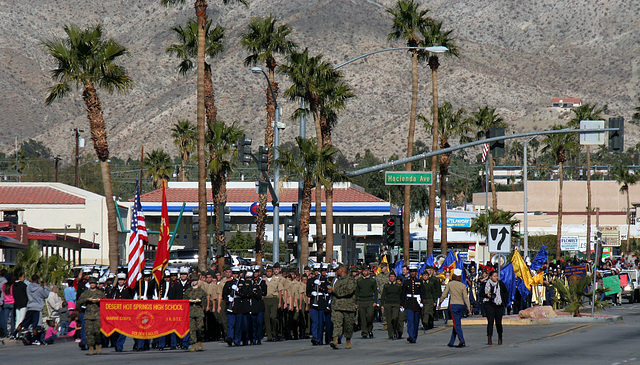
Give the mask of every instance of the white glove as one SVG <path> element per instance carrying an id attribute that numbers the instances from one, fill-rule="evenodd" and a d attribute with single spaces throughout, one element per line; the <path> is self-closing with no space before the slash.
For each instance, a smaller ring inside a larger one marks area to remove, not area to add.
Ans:
<path id="1" fill-rule="evenodd" d="M 238 286 L 234 284 L 232 287 L 233 290 L 237 291 L 238 290 Z"/>

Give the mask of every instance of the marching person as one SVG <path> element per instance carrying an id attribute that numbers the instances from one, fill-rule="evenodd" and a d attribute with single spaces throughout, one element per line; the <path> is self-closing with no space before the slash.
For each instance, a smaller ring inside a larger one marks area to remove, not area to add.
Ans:
<path id="1" fill-rule="evenodd" d="M 169 290 L 169 299 L 174 300 L 179 300 L 184 299 L 184 295 L 186 291 L 190 286 L 190 281 L 188 280 L 189 272 L 189 267 L 181 267 L 179 270 L 179 278 L 173 282 Z M 190 334 L 186 334 L 185 337 L 180 339 L 180 348 L 185 349 L 189 349 L 190 339 L 189 340 Z M 171 333 L 171 349 L 175 349 L 177 345 L 178 341 L 176 333 Z M 174 276 L 172 271 L 172 281 Z"/>
<path id="2" fill-rule="evenodd" d="M 401 339 L 402 337 L 404 324 L 404 315 L 401 320 L 400 312 L 400 306 L 402 291 L 402 281 L 396 277 L 395 272 L 391 271 L 388 276 L 389 280 L 383 287 L 382 294 L 380 301 L 381 307 L 384 312 L 387 323 L 387 328 L 389 339 Z"/>
<path id="3" fill-rule="evenodd" d="M 361 335 L 363 339 L 369 338 L 373 338 L 373 328 L 374 310 L 376 306 L 378 298 L 378 289 L 376 280 L 370 276 L 370 271 L 369 267 L 365 265 L 362 269 L 362 276 L 357 281 L 356 292 L 357 308 L 361 326 Z"/>
<path id="4" fill-rule="evenodd" d="M 239 277 L 240 271 L 238 267 L 234 267 L 232 270 L 232 278 L 225 283 L 222 294 L 226 304 L 227 330 L 227 336 L 225 340 L 229 346 L 233 346 L 237 337 L 237 344 L 240 345 L 240 338 L 242 333 L 236 333 L 236 327 L 241 327 L 236 325 L 236 321 L 240 321 L 239 310 L 240 303 L 239 286 Z"/>
<path id="5" fill-rule="evenodd" d="M 196 351 L 196 343 L 198 351 L 203 351 L 204 329 L 204 312 L 203 307 L 207 302 L 207 295 L 204 290 L 198 287 L 200 276 L 196 273 L 191 273 L 191 286 L 186 289 L 183 299 L 187 299 L 190 305 L 189 313 L 190 339 L 191 347 L 190 351 Z"/>
<path id="6" fill-rule="evenodd" d="M 277 313 L 279 308 L 280 294 L 278 290 L 279 286 L 279 279 L 273 276 L 273 268 L 269 265 L 266 270 L 266 277 L 264 281 L 267 287 L 266 295 L 264 295 L 265 315 L 264 313 L 265 318 L 267 341 L 271 342 L 277 339 L 278 335 L 277 329 L 278 325 Z"/>
<path id="7" fill-rule="evenodd" d="M 251 288 L 252 293 L 251 302 L 251 317 L 252 329 L 251 327 L 252 336 L 251 341 L 252 345 L 261 345 L 261 341 L 263 336 L 263 331 L 265 308 L 263 297 L 267 292 L 267 286 L 261 275 L 261 270 L 260 266 L 255 266 L 254 268 L 253 282 Z"/>
<path id="8" fill-rule="evenodd" d="M 207 295 L 207 300 L 205 306 L 205 317 L 204 321 L 205 327 L 205 341 L 217 340 L 217 334 L 216 332 L 217 328 L 215 316 L 215 313 L 217 309 L 218 289 L 217 283 L 214 280 L 214 272 L 208 271 L 204 280 L 199 281 L 198 287 L 204 290 Z"/>
<path id="9" fill-rule="evenodd" d="M 139 300 L 158 300 L 157 285 L 156 280 L 152 280 L 152 271 L 149 269 L 144 269 L 142 279 L 138 281 L 134 290 L 134 299 Z M 135 350 L 140 351 L 146 351 L 150 349 L 150 340 L 146 339 L 135 339 Z"/>
<path id="10" fill-rule="evenodd" d="M 489 278 L 480 292 L 480 296 L 483 298 L 483 302 L 487 319 L 487 327 L 488 345 L 492 345 L 493 324 L 495 320 L 496 329 L 498 334 L 498 345 L 502 345 L 503 338 L 502 337 L 503 332 L 502 319 L 505 307 L 508 302 L 509 295 L 505 284 L 500 280 L 497 271 L 493 271 L 489 274 Z"/>
<path id="11" fill-rule="evenodd" d="M 132 290 L 126 285 L 126 281 L 127 277 L 125 273 L 117 273 L 117 283 L 111 290 L 107 296 L 108 299 L 133 299 Z M 126 336 L 117 332 L 116 332 L 111 336 L 115 336 L 115 352 L 122 352 L 123 350 L 126 339 Z"/>
<path id="12" fill-rule="evenodd" d="M 333 338 L 329 345 L 334 349 L 338 349 L 338 340 L 340 336 L 344 335 L 346 339 L 346 349 L 351 349 L 351 339 L 353 334 L 354 316 L 356 309 L 355 295 L 356 287 L 355 279 L 347 273 L 347 267 L 344 265 L 339 267 L 337 273 L 338 277 L 334 285 L 327 290 L 333 295 L 331 307 L 332 309 Z"/>
<path id="13" fill-rule="evenodd" d="M 426 287 L 426 300 L 423 309 L 423 315 L 422 320 L 424 330 L 427 330 L 434 328 L 434 323 L 435 311 L 437 303 L 436 303 L 442 292 L 440 280 L 434 276 L 434 266 L 427 265 L 425 270 L 426 278 L 423 274 L 425 289 Z"/>
<path id="14" fill-rule="evenodd" d="M 89 278 L 89 289 L 84 291 L 77 301 L 77 305 L 85 307 L 84 316 L 84 323 L 86 340 L 89 347 L 88 355 L 93 355 L 95 348 L 96 354 L 101 354 L 100 312 L 100 300 L 105 298 L 105 294 L 101 291 L 97 289 L 97 279 L 92 277 L 93 278 Z"/>
<path id="15" fill-rule="evenodd" d="M 377 284 L 378 294 L 378 298 L 381 300 L 383 294 L 384 286 L 390 282 L 389 276 L 390 274 L 388 268 L 388 263 L 383 262 L 379 265 L 381 272 L 375 275 L 375 279 Z M 387 323 L 385 311 L 381 310 L 382 329 L 387 331 Z"/>
<path id="16" fill-rule="evenodd" d="M 449 311 L 454 325 L 450 341 L 448 345 L 449 347 L 466 347 L 461 325 L 461 319 L 466 310 L 469 316 L 472 314 L 471 310 L 471 306 L 469 301 L 469 297 L 466 285 L 461 282 L 462 274 L 462 270 L 457 268 L 453 270 L 450 280 L 440 298 L 442 302 L 446 298 L 448 294 L 450 295 L 449 306 Z M 457 336 L 459 340 L 459 344 L 455 346 L 455 340 Z"/>
<path id="17" fill-rule="evenodd" d="M 329 296 L 327 274 L 328 267 L 321 266 L 321 264 L 317 263 L 313 265 L 315 269 L 320 270 L 320 274 L 313 278 L 307 282 L 306 293 L 309 298 L 309 309 L 311 321 L 311 332 L 312 334 L 311 343 L 315 346 L 323 344 L 323 334 L 327 317 L 329 302 Z"/>
<path id="18" fill-rule="evenodd" d="M 427 297 L 426 288 L 421 279 L 417 277 L 417 273 L 418 269 L 417 265 L 409 265 L 409 278 L 404 281 L 402 285 L 401 303 L 399 304 L 404 311 L 407 319 L 407 341 L 410 343 L 416 343 L 418 334 L 418 329 L 420 321 L 420 315 Z"/>

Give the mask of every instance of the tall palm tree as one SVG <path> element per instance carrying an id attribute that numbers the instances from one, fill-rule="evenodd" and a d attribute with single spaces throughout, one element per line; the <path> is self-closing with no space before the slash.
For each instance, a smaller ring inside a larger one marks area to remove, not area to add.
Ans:
<path id="1" fill-rule="evenodd" d="M 463 108 L 454 111 L 452 106 L 449 102 L 445 102 L 439 109 L 439 114 L 440 122 L 436 125 L 435 121 L 432 123 L 425 118 L 421 116 L 427 131 L 431 131 L 435 127 L 439 128 L 439 148 L 441 149 L 450 147 L 449 140 L 455 138 L 459 139 L 461 143 L 468 142 L 470 138 L 468 136 L 472 131 L 471 123 L 470 119 L 464 117 L 466 112 Z M 451 161 L 451 153 L 441 154 L 439 167 L 440 173 L 439 179 L 440 187 L 441 227 L 441 252 L 447 252 L 447 187 L 446 183 Z"/>
<path id="2" fill-rule="evenodd" d="M 487 211 L 480 214 L 476 217 L 472 218 L 469 230 L 470 232 L 480 234 L 486 237 L 488 232 L 488 226 L 492 224 L 510 224 L 512 233 L 511 238 L 518 237 L 519 233 L 513 229 L 520 221 L 514 218 L 515 213 L 509 211 L 495 210 L 488 208 Z"/>
<path id="3" fill-rule="evenodd" d="M 109 253 L 109 264 L 111 272 L 116 272 L 119 261 L 116 206 L 113 198 L 113 191 L 109 168 L 109 151 L 102 105 L 95 86 L 105 90 L 110 93 L 117 92 L 125 93 L 132 87 L 133 83 L 125 68 L 117 64 L 118 59 L 127 54 L 127 49 L 112 39 L 104 39 L 102 33 L 102 26 L 98 25 L 81 29 L 74 25 L 67 25 L 63 28 L 66 34 L 66 38 L 55 38 L 44 41 L 43 45 L 51 56 L 56 60 L 57 67 L 51 71 L 51 76 L 58 83 L 49 88 L 49 93 L 45 101 L 48 104 L 67 95 L 73 86 L 83 89 L 83 99 L 86 106 L 92 140 L 97 156 L 100 161 L 104 191 L 106 199 L 107 210 Z"/>
<path id="4" fill-rule="evenodd" d="M 485 139 L 490 137 L 490 129 L 493 127 L 505 127 L 507 126 L 502 117 L 496 113 L 496 108 L 490 108 L 486 105 L 476 112 L 472 113 L 472 123 L 474 124 L 477 131 L 477 139 Z M 492 197 L 492 208 L 494 212 L 497 208 L 497 198 L 493 176 L 493 157 L 491 153 L 488 154 Z"/>
<path id="5" fill-rule="evenodd" d="M 553 134 L 547 135 L 543 141 L 544 146 L 542 150 L 543 153 L 550 152 L 558 165 L 559 179 L 558 212 L 557 225 L 556 258 L 559 259 L 561 255 L 561 244 L 562 222 L 563 196 L 563 183 L 564 179 L 563 174 L 563 165 L 567 158 L 566 155 L 566 151 L 576 147 L 575 135 L 567 133 L 563 133 L 561 134 Z M 552 130 L 557 130 L 565 128 L 561 125 L 554 125 Z"/>
<path id="6" fill-rule="evenodd" d="M 313 115 L 317 141 L 322 141 L 321 112 L 322 107 L 321 98 L 323 93 L 321 83 L 318 81 L 325 78 L 327 74 L 334 72 L 332 65 L 322 60 L 323 55 L 309 56 L 308 48 L 300 52 L 293 50 L 287 57 L 287 62 L 279 66 L 278 71 L 286 75 L 290 78 L 292 85 L 284 92 L 284 96 L 289 99 L 294 101 L 302 98 L 305 102 L 305 108 L 298 108 L 294 113 L 293 118 L 309 114 Z M 318 253 L 322 253 L 323 237 L 321 207 L 321 183 L 316 182 L 316 186 L 315 205 L 316 209 L 315 220 L 316 231 L 315 240 L 317 247 Z M 316 147 L 321 146 L 322 142 L 316 145 Z"/>
<path id="7" fill-rule="evenodd" d="M 241 38 L 241 43 L 244 48 L 251 53 L 244 61 L 246 66 L 253 66 L 259 63 L 264 63 L 268 71 L 269 82 L 276 98 L 279 90 L 278 84 L 275 80 L 275 71 L 278 64 L 275 58 L 276 55 L 285 55 L 296 49 L 296 43 L 288 39 L 292 31 L 289 25 L 285 24 L 276 26 L 277 19 L 270 16 L 263 18 L 255 17 L 251 19 L 246 31 Z M 264 236 L 267 207 L 267 194 L 260 194 L 258 212 L 256 219 L 256 235 L 255 239 L 256 263 L 261 266 L 264 244 Z M 269 162 L 273 155 L 274 131 L 272 123 L 275 119 L 276 106 L 269 86 L 267 86 L 266 93 L 267 106 L 266 104 L 267 113 L 265 135 L 265 146 L 269 148 Z M 270 161 L 266 170 L 269 170 Z"/>
<path id="8" fill-rule="evenodd" d="M 428 9 L 420 9 L 421 5 L 413 0 L 398 0 L 394 7 L 385 10 L 393 16 L 392 32 L 388 33 L 388 40 L 401 39 L 405 41 L 408 47 L 415 47 L 419 46 L 421 33 L 430 26 L 431 20 L 427 17 Z M 410 50 L 412 73 L 412 94 L 408 135 L 407 150 L 407 157 L 413 156 L 413 147 L 416 117 L 417 113 L 418 75 L 417 69 L 418 59 L 418 54 L 417 50 Z M 409 263 L 410 213 L 410 185 L 404 186 L 403 233 L 404 261 Z M 411 171 L 412 163 L 406 163 L 406 171 Z M 436 138 L 434 143 L 438 143 Z"/>
<path id="9" fill-rule="evenodd" d="M 638 106 L 634 108 L 635 112 L 633 115 L 633 119 L 636 120 L 640 119 L 640 106 Z M 640 103 L 640 97 L 638 97 L 638 103 Z"/>
<path id="10" fill-rule="evenodd" d="M 300 224 L 301 250 L 300 255 L 300 267 L 302 268 L 308 260 L 309 252 L 309 245 L 308 241 L 310 218 L 311 195 L 312 185 L 314 181 L 318 181 L 326 186 L 331 182 L 327 176 L 339 175 L 337 166 L 335 160 L 339 152 L 337 148 L 332 145 L 328 145 L 318 150 L 316 142 L 314 138 L 304 139 L 300 137 L 296 137 L 296 142 L 299 148 L 300 153 L 297 157 L 291 152 L 283 148 L 279 148 L 280 158 L 274 162 L 280 164 L 287 175 L 292 178 L 301 178 L 303 182 Z M 316 185 L 316 189 L 320 188 Z"/>
<path id="11" fill-rule="evenodd" d="M 146 175 L 151 179 L 154 190 L 160 187 L 163 180 L 168 180 L 172 170 L 171 157 L 163 149 L 154 149 L 144 158 L 143 163 L 147 170 Z"/>
<path id="12" fill-rule="evenodd" d="M 189 121 L 184 119 L 178 121 L 171 130 L 172 132 L 171 137 L 174 138 L 174 143 L 178 148 L 181 158 L 181 181 L 187 181 L 186 166 L 191 154 L 194 152 L 196 145 L 196 140 L 197 136 L 196 127 Z"/>
<path id="13" fill-rule="evenodd" d="M 454 30 L 442 30 L 442 22 L 432 20 L 430 26 L 421 30 L 422 38 L 420 45 L 424 47 L 443 46 L 448 49 L 443 55 L 449 57 L 459 57 L 460 53 L 454 39 L 451 35 Z M 426 60 L 431 70 L 433 102 L 432 111 L 433 124 L 432 133 L 432 150 L 435 151 L 438 147 L 438 134 L 440 131 L 438 124 L 439 120 L 438 111 L 437 72 L 440 64 L 438 54 L 421 51 L 418 54 L 418 60 Z M 427 245 L 427 256 L 433 251 L 434 239 L 435 213 L 435 184 L 431 184 L 429 188 L 429 207 Z M 438 164 L 438 160 L 437 156 L 432 156 L 431 163 L 432 176 L 436 176 Z M 446 229 L 441 230 L 445 236 L 444 245 L 446 249 Z M 446 200 L 443 209 L 446 216 Z M 446 219 L 442 218 L 444 223 L 443 228 L 446 227 Z M 443 205 L 441 199 L 441 210 Z M 447 252 L 446 250 L 441 252 Z"/>
<path id="14" fill-rule="evenodd" d="M 626 195 L 626 210 L 627 232 L 627 239 L 625 253 L 628 254 L 630 246 L 630 225 L 632 224 L 630 221 L 630 206 L 629 187 L 637 183 L 640 179 L 640 175 L 637 173 L 631 172 L 628 167 L 618 164 L 613 168 L 612 175 L 613 179 L 620 185 L 620 192 L 625 193 Z"/>
<path id="15" fill-rule="evenodd" d="M 230 125 L 226 125 L 223 121 L 219 120 L 215 122 L 208 122 L 207 139 L 206 138 L 209 153 L 207 166 L 211 181 L 213 203 L 215 208 L 214 219 L 214 231 L 218 232 L 219 222 L 220 215 L 216 208 L 221 204 L 226 204 L 227 200 L 227 192 L 226 188 L 227 176 L 232 172 L 233 168 L 232 158 L 235 151 L 233 146 L 243 134 L 243 131 L 234 124 Z M 221 247 L 226 244 L 224 234 L 216 234 L 216 243 Z M 224 257 L 220 257 L 220 265 L 224 267 Z"/>
<path id="16" fill-rule="evenodd" d="M 207 0 L 195 0 L 194 5 L 195 11 L 197 18 L 198 41 L 196 62 L 198 66 L 197 71 L 197 150 L 198 162 L 198 190 L 199 212 L 198 263 L 198 268 L 202 271 L 206 269 L 207 255 L 207 223 L 206 183 L 205 120 L 205 66 L 206 33 L 207 15 L 206 13 L 208 5 Z M 160 0 L 160 3 L 165 6 L 180 4 L 184 4 L 187 0 Z M 235 2 L 247 5 L 247 0 L 222 0 L 223 4 Z"/>
<path id="17" fill-rule="evenodd" d="M 586 247 L 587 260 L 590 260 L 591 256 L 591 216 L 592 210 L 591 205 L 592 201 L 591 186 L 591 167 L 590 146 L 585 144 L 587 167 L 586 175 L 587 187 L 587 214 Z M 568 127 L 579 128 L 580 120 L 595 120 L 599 119 L 603 109 L 596 109 L 596 105 L 585 104 L 573 109 L 574 116 L 568 123 Z"/>

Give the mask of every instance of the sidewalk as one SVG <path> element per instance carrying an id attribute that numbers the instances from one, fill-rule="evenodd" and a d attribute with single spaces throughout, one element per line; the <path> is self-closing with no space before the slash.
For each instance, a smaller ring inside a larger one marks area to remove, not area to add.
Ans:
<path id="1" fill-rule="evenodd" d="M 576 324 L 593 323 L 616 322 L 620 322 L 624 319 L 619 315 L 611 315 L 597 314 L 593 317 L 591 317 L 590 312 L 585 311 L 582 317 L 573 317 L 570 313 L 562 312 L 556 312 L 558 316 L 557 318 L 545 318 L 541 319 L 521 318 L 517 315 L 503 316 L 503 325 L 540 325 L 563 324 Z M 487 319 L 479 315 L 475 315 L 468 318 L 463 318 L 461 322 L 464 325 L 487 325 Z M 447 326 L 452 326 L 452 321 L 448 321 Z"/>
<path id="2" fill-rule="evenodd" d="M 25 346 L 22 340 L 18 340 L 6 338 L 3 339 L 3 343 L 4 344 L 0 343 L 0 349 L 4 347 Z M 53 345 L 29 345 L 32 346 L 55 346 L 56 344 L 70 342 L 74 342 L 74 338 L 73 337 L 63 336 L 64 337 L 59 337 L 55 340 Z"/>

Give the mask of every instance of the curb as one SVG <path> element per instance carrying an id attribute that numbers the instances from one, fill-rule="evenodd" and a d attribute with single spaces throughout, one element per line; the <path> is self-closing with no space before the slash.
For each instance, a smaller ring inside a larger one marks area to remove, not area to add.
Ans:
<path id="1" fill-rule="evenodd" d="M 609 323 L 622 322 L 624 317 L 615 315 L 607 316 L 601 315 L 594 317 L 587 316 L 579 317 L 562 316 L 555 318 L 532 319 L 530 318 L 521 319 L 516 316 L 503 317 L 503 325 L 544 325 L 567 324 L 578 324 L 601 323 Z M 487 318 L 468 318 L 466 319 L 462 319 L 462 325 L 487 325 Z M 452 326 L 452 322 L 448 322 L 446 326 Z"/>
<path id="2" fill-rule="evenodd" d="M 44 346 L 42 345 L 24 345 L 24 343 L 20 340 L 4 338 L 2 343 L 0 343 L 0 349 L 8 347 L 29 346 Z M 63 336 L 65 337 L 60 337 L 55 340 L 53 345 L 43 345 L 46 346 L 54 346 L 55 344 L 69 342 L 74 342 L 75 340 L 71 337 Z"/>

